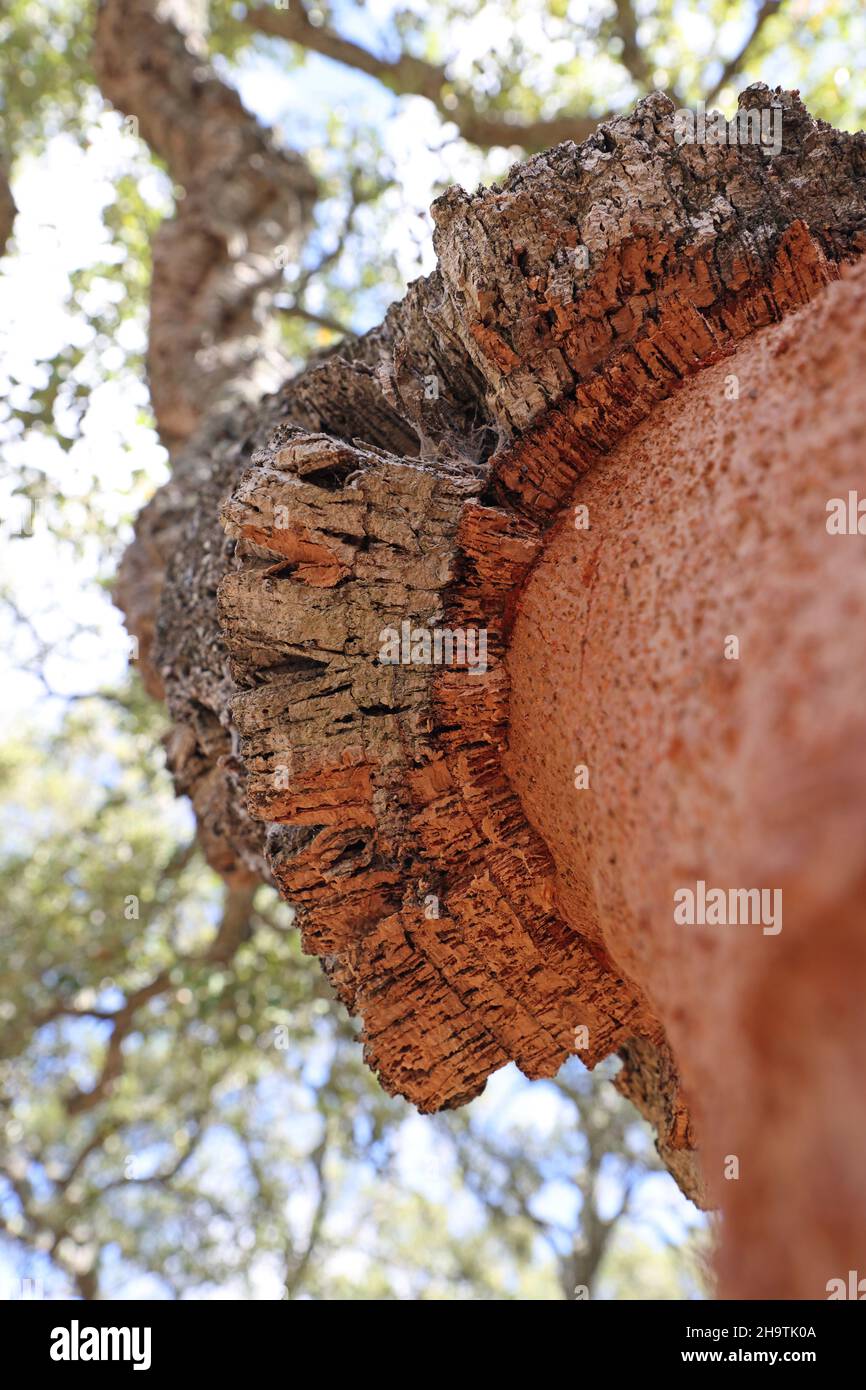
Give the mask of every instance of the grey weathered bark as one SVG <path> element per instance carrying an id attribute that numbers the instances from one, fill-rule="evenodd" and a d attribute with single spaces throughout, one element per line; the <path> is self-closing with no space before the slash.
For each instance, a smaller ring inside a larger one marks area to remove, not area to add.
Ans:
<path id="1" fill-rule="evenodd" d="M 780 107 L 784 148 L 772 162 L 758 146 L 677 144 L 670 99 L 657 93 L 580 145 L 566 144 L 515 169 L 501 186 L 471 196 L 453 189 L 434 206 L 438 267 L 364 340 L 317 363 L 271 398 L 210 432 L 207 477 L 177 480 L 151 544 L 169 560 L 158 622 L 157 657 L 176 722 L 173 757 L 180 785 L 219 786 L 218 815 L 203 811 L 213 855 L 266 873 L 298 908 L 305 948 L 319 954 L 342 999 L 363 1016 L 366 1055 L 385 1085 L 429 1110 L 459 1104 L 479 1092 L 490 1072 L 514 1058 L 528 1076 L 549 1076 L 575 1051 L 591 1064 L 614 1050 L 624 1050 L 623 1088 L 660 1127 L 660 1150 L 685 1188 L 699 1197 L 688 1111 L 661 1026 L 637 986 L 621 977 L 602 944 L 569 932 L 553 907 L 550 853 L 526 820 L 503 767 L 508 722 L 507 636 L 519 589 L 577 479 L 686 377 L 813 295 L 866 246 L 865 142 L 812 119 L 795 95 L 755 86 L 741 96 L 742 108 Z M 381 664 L 381 631 L 403 622 L 487 629 L 487 671 Z M 221 496 L 228 539 L 217 545 L 214 526 Z"/>

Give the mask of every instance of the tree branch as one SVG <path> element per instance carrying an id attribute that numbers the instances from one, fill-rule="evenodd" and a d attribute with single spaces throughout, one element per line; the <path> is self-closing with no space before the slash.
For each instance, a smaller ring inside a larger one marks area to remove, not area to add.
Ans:
<path id="1" fill-rule="evenodd" d="M 737 53 L 726 62 L 718 79 L 706 98 L 706 105 L 709 106 L 718 96 L 724 87 L 736 77 L 751 51 L 754 44 L 767 21 L 780 11 L 786 0 L 763 0 L 755 15 L 752 27 Z"/>
<path id="2" fill-rule="evenodd" d="M 66 1110 L 71 1117 L 91 1110 L 105 1096 L 122 1071 L 122 1043 L 132 1030 L 138 1009 L 155 997 L 164 992 L 170 982 L 169 972 L 162 971 L 144 986 L 130 994 L 125 1004 L 116 1014 L 98 1080 L 90 1091 L 76 1091 L 66 1099 Z"/>
<path id="3" fill-rule="evenodd" d="M 642 87 L 647 88 L 651 85 L 651 71 L 637 37 L 637 22 L 632 0 L 616 0 L 616 31 L 623 44 L 621 61 L 634 80 Z"/>
<path id="4" fill-rule="evenodd" d="M 171 983 L 171 971 L 163 970 L 150 981 L 128 996 L 123 1006 L 112 1016 L 113 1024 L 99 1077 L 90 1091 L 75 1091 L 65 1101 L 67 1113 L 73 1116 L 89 1111 L 104 1098 L 123 1070 L 122 1044 L 134 1027 L 136 1013 L 148 1002 L 166 991 Z M 249 935 L 253 902 L 258 882 L 226 887 L 223 912 L 216 938 L 204 956 L 191 958 L 189 963 L 201 962 L 224 964 L 231 960 L 239 946 Z"/>
<path id="5" fill-rule="evenodd" d="M 280 281 L 275 246 L 286 243 L 296 250 L 309 227 L 317 184 L 299 155 L 278 149 L 265 129 L 208 66 L 200 38 L 185 22 L 183 32 L 153 0 L 106 0 L 98 9 L 93 63 L 104 96 L 138 123 L 136 129 L 166 164 L 179 189 L 177 215 L 162 225 L 154 240 L 148 372 L 154 409 L 162 441 L 171 452 L 176 452 L 205 416 L 232 397 L 257 398 L 278 384 L 286 366 L 277 350 L 277 339 L 262 349 L 263 310 Z M 179 20 L 190 7 L 177 1 L 172 12 Z"/>
<path id="6" fill-rule="evenodd" d="M 351 334 L 351 329 L 333 317 L 309 310 L 302 301 L 310 284 L 321 277 L 325 271 L 337 261 L 342 254 L 352 230 L 357 210 L 374 195 L 372 191 L 366 193 L 362 187 L 360 172 L 353 169 L 350 181 L 350 200 L 339 232 L 333 246 L 319 258 L 317 262 L 303 270 L 297 277 L 291 290 L 292 300 L 290 304 L 283 304 L 278 298 L 276 304 L 282 313 L 289 317 L 296 317 L 345 337 Z"/>
<path id="7" fill-rule="evenodd" d="M 466 140 L 483 148 L 494 146 L 520 146 L 532 152 L 569 140 L 580 141 L 592 134 L 604 116 L 583 116 L 564 114 L 528 122 L 514 122 L 499 114 L 488 115 L 478 110 L 471 95 L 447 90 L 451 86 L 445 67 L 404 53 L 394 60 L 382 58 L 324 25 L 314 25 L 300 0 L 295 0 L 287 11 L 267 5 L 246 8 L 245 19 L 257 32 L 298 44 L 308 50 L 376 78 L 399 96 L 419 95 L 430 101 L 445 120 L 453 122 Z"/>
<path id="8" fill-rule="evenodd" d="M 207 954 L 207 960 L 214 963 L 224 964 L 231 960 L 242 942 L 249 938 L 253 903 L 259 884 L 257 880 L 251 883 L 228 887 L 225 892 L 223 914 L 217 935 Z"/>
<path id="9" fill-rule="evenodd" d="M 329 1137 L 327 1123 L 322 1140 L 310 1156 L 317 1183 L 317 1198 L 304 1248 L 298 1255 L 293 1251 L 289 1254 L 284 1275 L 284 1284 L 287 1299 L 291 1300 L 299 1290 L 320 1238 L 328 1206 L 330 1191 L 325 1169 Z"/>
<path id="10" fill-rule="evenodd" d="M 351 331 L 347 325 L 326 314 L 317 313 L 297 303 L 286 306 L 278 305 L 280 312 L 289 318 L 298 318 L 312 325 L 325 329 L 342 337 L 351 336 Z"/>
<path id="11" fill-rule="evenodd" d="M 4 253 L 8 239 L 11 235 L 17 210 L 11 190 L 6 170 L 0 164 L 0 256 Z"/>

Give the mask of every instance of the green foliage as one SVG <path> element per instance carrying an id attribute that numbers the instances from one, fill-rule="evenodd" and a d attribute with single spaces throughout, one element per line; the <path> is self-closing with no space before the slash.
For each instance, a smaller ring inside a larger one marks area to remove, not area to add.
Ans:
<path id="1" fill-rule="evenodd" d="M 72 134 L 82 145 L 86 139 L 88 126 L 101 102 L 96 101 L 90 65 L 92 7 L 81 0 L 7 0 L 0 22 L 0 160 L 7 168 L 22 151 L 40 153 L 52 137 L 61 132 Z"/>
<path id="2" fill-rule="evenodd" d="M 5 906 L 0 942 L 0 1173 L 0 1232 L 21 1251 L 15 1267 L 57 1293 L 202 1297 L 227 1288 L 244 1297 L 554 1298 L 566 1295 L 576 1227 L 548 1220 L 532 1209 L 536 1198 L 567 1183 L 583 1204 L 593 1204 L 603 1162 L 618 1152 L 607 1178 L 626 1188 L 652 1164 L 647 1132 L 613 1090 L 579 1070 L 554 1083 L 561 1104 L 554 1127 L 541 1134 L 525 1121 L 502 1125 L 482 1102 L 435 1123 L 436 1140 L 419 1154 L 406 1135 L 418 1121 L 405 1103 L 385 1096 L 364 1064 L 352 1025 L 330 995 L 317 961 L 301 955 L 289 908 L 261 887 L 249 908 L 249 933 L 225 959 L 217 952 L 223 891 L 187 841 L 188 817 L 175 801 L 157 753 L 158 716 L 147 702 L 100 704 L 99 718 L 78 706 L 54 732 L 0 748 L 0 781 L 4 802 L 0 890 Z"/>
<path id="3" fill-rule="evenodd" d="M 64 344 L 59 352 L 34 364 L 42 383 L 34 384 L 32 371 L 27 381 L 20 381 L 10 372 L 13 394 L 6 424 L 12 438 L 34 429 L 46 435 L 67 452 L 80 439 L 82 423 L 95 387 L 109 381 L 121 381 L 144 374 L 143 334 L 150 284 L 150 241 L 161 219 L 159 210 L 141 195 L 140 179 L 132 171 L 120 174 L 114 183 L 114 197 L 102 210 L 103 237 L 102 258 L 76 270 L 69 276 L 69 288 L 63 308 L 79 322 L 76 341 Z M 141 348 L 119 347 L 122 329 L 131 323 L 141 329 Z M 26 393 L 26 403 L 17 403 Z"/>

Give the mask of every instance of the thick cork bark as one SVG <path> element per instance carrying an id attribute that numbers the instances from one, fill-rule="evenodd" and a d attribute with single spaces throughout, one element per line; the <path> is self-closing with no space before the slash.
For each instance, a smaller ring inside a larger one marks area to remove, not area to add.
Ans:
<path id="1" fill-rule="evenodd" d="M 521 720 L 527 708 L 538 740 L 555 731 L 557 776 L 578 762 L 581 701 L 552 684 L 541 702 L 511 709 L 514 669 L 555 669 L 557 653 L 537 634 L 534 652 L 523 614 L 580 479 L 602 473 L 616 450 L 696 373 L 734 355 L 746 339 L 818 297 L 865 245 L 864 138 L 840 134 L 810 117 L 795 95 L 755 87 L 740 102 L 782 108 L 783 150 L 772 160 L 758 147 L 678 145 L 670 100 L 658 93 L 581 145 L 563 145 L 515 170 L 502 186 L 474 196 L 452 189 L 434 208 L 439 269 L 393 309 L 380 330 L 310 369 L 205 450 L 210 472 L 201 494 L 183 499 L 192 530 L 168 564 L 155 652 L 186 759 L 217 787 L 225 815 L 207 821 L 211 852 L 262 870 L 297 907 L 305 948 L 319 954 L 341 998 L 363 1017 L 365 1054 L 385 1085 L 427 1111 L 461 1103 L 479 1092 L 491 1071 L 514 1059 L 530 1077 L 550 1076 L 575 1051 L 590 1065 L 619 1049 L 625 1061 L 620 1084 L 659 1128 L 659 1148 L 687 1192 L 701 1198 L 693 1121 L 669 1017 L 637 945 L 628 950 L 599 913 L 593 876 L 572 865 L 532 795 L 538 752 Z M 486 665 L 383 663 L 382 634 L 403 625 L 486 633 Z M 201 730 L 208 722 L 233 739 L 232 756 L 213 762 Z M 594 529 L 573 580 L 592 591 Z M 225 539 L 216 530 L 213 500 L 221 493 Z M 217 587 L 221 644 L 209 617 Z M 569 708 L 577 723 L 566 737 L 558 721 Z M 639 793 L 646 771 L 639 760 L 630 773 Z M 553 640 L 572 652 L 572 635 L 558 630 Z"/>

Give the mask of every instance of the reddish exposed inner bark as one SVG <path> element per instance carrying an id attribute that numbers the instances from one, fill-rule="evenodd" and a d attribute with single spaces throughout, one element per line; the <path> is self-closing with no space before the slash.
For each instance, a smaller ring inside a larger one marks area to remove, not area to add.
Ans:
<path id="1" fill-rule="evenodd" d="M 578 934 L 603 942 L 622 971 L 646 991 L 666 1028 L 698 1122 L 704 1174 L 712 1197 L 727 1213 L 722 1293 L 750 1297 L 825 1298 L 827 1281 L 862 1263 L 866 1226 L 862 1165 L 866 1127 L 860 1102 L 866 1055 L 862 1013 L 866 984 L 864 825 L 866 821 L 866 648 L 866 554 L 863 535 L 828 535 L 826 502 L 863 486 L 862 426 L 866 372 L 866 265 L 786 322 L 757 336 L 663 404 L 576 487 L 572 501 L 587 508 L 590 529 L 576 529 L 569 508 L 521 596 L 508 659 L 512 690 L 507 772 L 556 862 L 556 907 Z M 674 890 L 701 880 L 709 886 L 782 889 L 782 931 L 765 935 L 760 925 L 688 926 L 674 923 Z M 725 660 L 725 638 L 739 636 L 740 660 Z M 576 764 L 589 769 L 589 789 L 574 789 Z"/>

